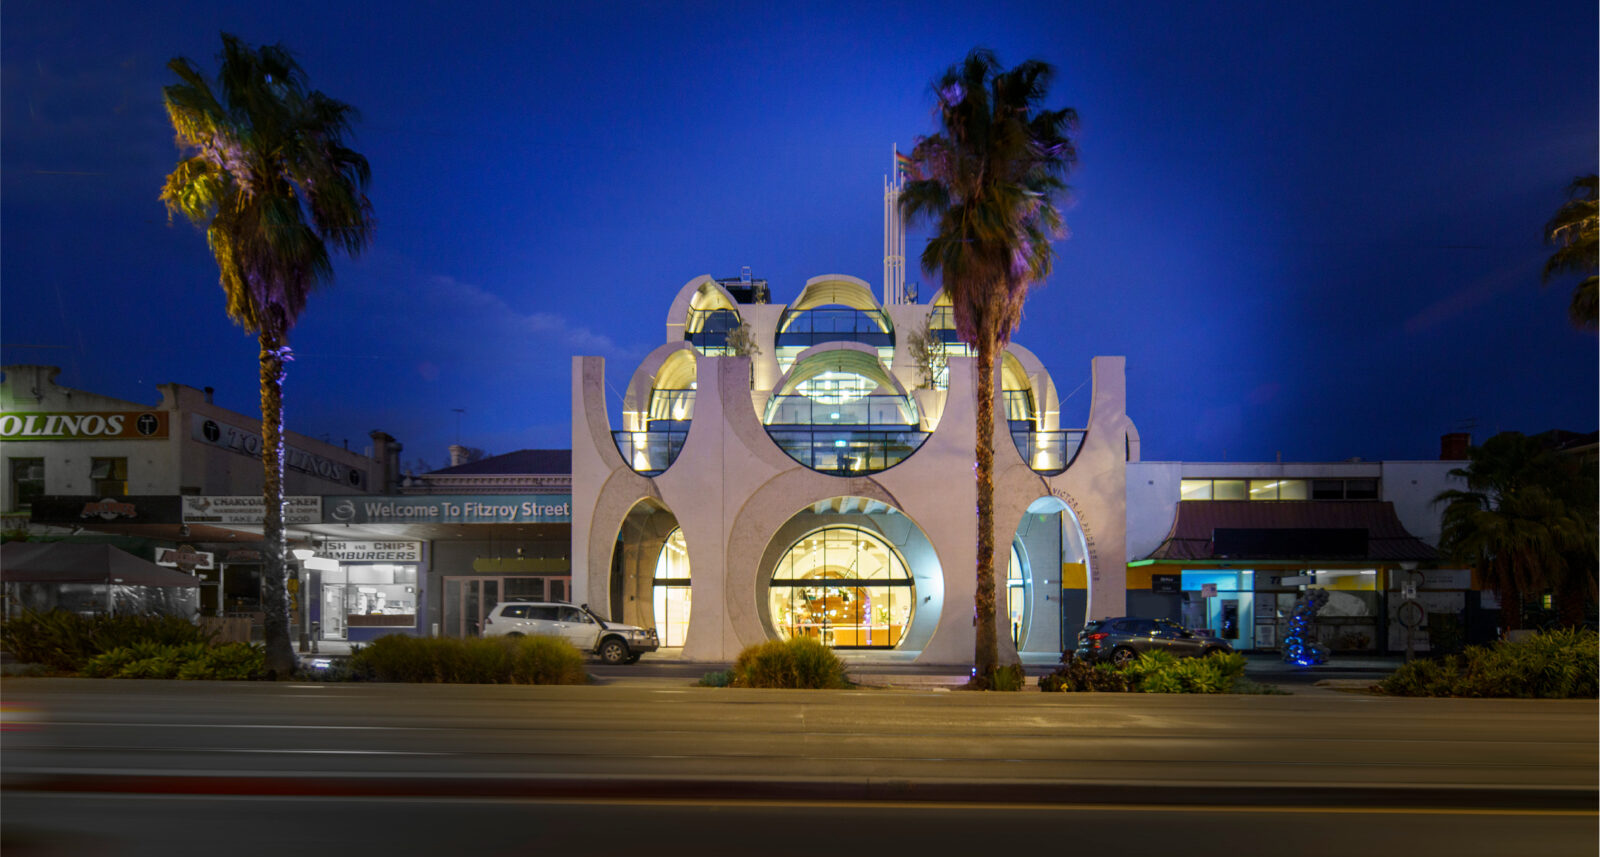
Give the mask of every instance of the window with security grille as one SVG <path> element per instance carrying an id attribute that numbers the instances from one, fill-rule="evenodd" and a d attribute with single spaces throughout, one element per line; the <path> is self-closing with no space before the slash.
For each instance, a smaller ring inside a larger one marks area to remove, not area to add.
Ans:
<path id="1" fill-rule="evenodd" d="M 44 460 L 40 458 L 13 458 L 9 460 L 10 466 L 10 486 L 11 506 L 13 511 L 20 511 L 29 509 L 34 501 L 45 493 L 45 473 Z"/>

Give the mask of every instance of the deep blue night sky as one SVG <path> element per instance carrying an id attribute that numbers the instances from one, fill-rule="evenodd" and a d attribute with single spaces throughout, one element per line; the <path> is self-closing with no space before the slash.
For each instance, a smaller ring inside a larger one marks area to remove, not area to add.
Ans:
<path id="1" fill-rule="evenodd" d="M 929 81 L 975 45 L 991 46 L 1008 65 L 1033 56 L 1059 66 L 1049 105 L 1079 109 L 1081 162 L 1055 274 L 1032 299 L 1017 340 L 1039 353 L 1065 396 L 1087 379 L 1092 355 L 1127 355 L 1129 412 L 1142 432 L 1145 459 L 1320 460 L 1436 458 L 1439 434 L 1470 425 L 1477 441 L 1496 431 L 1597 428 L 1597 337 L 1571 328 L 1564 315 L 1571 282 L 1541 288 L 1542 228 L 1574 176 L 1597 169 L 1597 12 L 1594 2 L 813 4 L 775 12 L 747 3 L 105 3 L 13 2 L 0 9 L 3 112 L 0 116 L 0 331 L 4 362 L 62 365 L 61 384 L 154 404 L 161 382 L 216 387 L 218 403 L 249 414 L 257 407 L 255 343 L 228 321 L 202 234 L 183 222 L 170 226 L 156 194 L 178 155 L 159 99 L 169 57 L 185 55 L 214 71 L 220 30 L 293 49 L 316 87 L 362 110 L 354 145 L 371 159 L 379 233 L 365 257 L 338 263 L 334 287 L 315 296 L 292 339 L 298 353 L 287 384 L 289 428 L 360 448 L 375 427 L 402 440 L 407 460 L 443 465 L 446 444 L 459 440 L 494 452 L 569 445 L 570 356 L 603 354 L 616 390 L 662 336 L 668 302 L 696 275 L 733 276 L 746 264 L 787 302 L 811 275 L 846 272 L 880 286 L 882 184 L 892 148 L 931 130 Z M 1088 387 L 1067 401 L 1065 423 L 1083 424 Z"/>

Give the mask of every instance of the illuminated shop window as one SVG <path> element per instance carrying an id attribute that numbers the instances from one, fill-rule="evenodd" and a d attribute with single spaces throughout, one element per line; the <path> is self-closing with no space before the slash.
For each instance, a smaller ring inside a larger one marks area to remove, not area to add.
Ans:
<path id="1" fill-rule="evenodd" d="M 915 586 L 903 559 L 893 547 L 873 531 L 841 525 L 816 531 L 798 540 L 780 559 L 769 586 L 769 604 L 772 621 L 781 638 L 810 637 L 835 648 L 893 648 L 899 644 L 911 620 L 916 599 Z"/>
<path id="2" fill-rule="evenodd" d="M 691 598 L 690 568 L 686 542 L 681 528 L 677 528 L 669 535 L 658 557 L 654 577 L 653 602 L 655 626 L 662 646 L 674 647 L 684 645 L 690 616 Z"/>
<path id="3" fill-rule="evenodd" d="M 414 628 L 417 624 L 417 566 L 413 564 L 346 564 L 337 569 L 322 572 L 321 582 L 322 590 L 321 618 L 324 635 L 334 638 L 344 637 L 348 629 L 369 627 Z"/>
<path id="4" fill-rule="evenodd" d="M 1305 480 L 1293 479 L 1251 479 L 1249 483 L 1249 499 L 1254 500 L 1307 500 L 1307 484 Z"/>
<path id="5" fill-rule="evenodd" d="M 1028 590 L 1025 569 L 1018 542 L 1014 541 L 1011 548 L 1006 592 L 1010 629 L 1014 644 L 1019 645 L 1026 631 L 1025 626 L 1028 603 Z"/>

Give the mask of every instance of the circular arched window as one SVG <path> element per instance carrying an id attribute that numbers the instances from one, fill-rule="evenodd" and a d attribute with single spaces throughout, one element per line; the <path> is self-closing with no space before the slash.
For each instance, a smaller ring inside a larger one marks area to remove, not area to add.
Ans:
<path id="1" fill-rule="evenodd" d="M 768 588 L 770 616 L 780 638 L 812 637 L 829 646 L 841 648 L 892 648 L 898 645 L 910 623 L 916 600 L 915 586 L 902 556 L 886 541 L 872 530 L 851 526 L 835 526 L 814 531 L 796 541 L 779 560 Z"/>

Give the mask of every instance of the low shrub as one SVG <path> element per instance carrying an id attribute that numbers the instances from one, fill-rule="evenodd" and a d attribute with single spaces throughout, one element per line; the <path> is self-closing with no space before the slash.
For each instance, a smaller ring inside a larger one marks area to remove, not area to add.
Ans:
<path id="1" fill-rule="evenodd" d="M 190 661 L 179 668 L 177 678 L 187 680 L 213 680 L 234 681 L 257 680 L 263 678 L 266 672 L 264 646 L 236 642 L 206 648 L 201 657 Z"/>
<path id="2" fill-rule="evenodd" d="M 731 675 L 729 686 L 740 687 L 806 689 L 846 688 L 851 686 L 846 670 L 833 651 L 814 639 L 802 637 L 786 640 L 773 640 L 745 648 L 738 656 L 730 671 Z"/>
<path id="3" fill-rule="evenodd" d="M 118 648 L 91 658 L 83 667 L 81 674 L 88 677 L 135 679 L 252 680 L 260 678 L 264 673 L 264 651 L 261 647 L 237 642 L 211 648 L 201 643 L 174 645 L 145 641 Z"/>
<path id="4" fill-rule="evenodd" d="M 1238 653 L 1215 654 L 1202 658 L 1178 658 L 1166 652 L 1145 653 L 1120 669 L 1108 663 L 1094 664 L 1064 656 L 1062 667 L 1040 679 L 1040 690 L 1048 692 L 1118 692 L 1223 694 L 1240 691 L 1247 659 Z M 1249 682 L 1243 687 L 1244 692 L 1263 693 L 1261 686 Z"/>
<path id="5" fill-rule="evenodd" d="M 1180 693 L 1221 694 L 1231 692 L 1236 681 L 1243 677 L 1247 661 L 1243 655 L 1236 653 L 1217 653 L 1201 658 L 1178 658 L 1166 652 L 1153 652 L 1142 655 L 1127 666 L 1125 670 L 1135 691 L 1149 693 Z"/>
<path id="6" fill-rule="evenodd" d="M 583 656 L 571 643 L 556 637 L 427 638 L 402 635 L 388 635 L 371 642 L 352 655 L 348 663 L 350 678 L 390 682 L 434 683 L 583 684 L 588 682 Z"/>
<path id="7" fill-rule="evenodd" d="M 697 686 L 706 687 L 726 687 L 730 686 L 733 678 L 733 673 L 730 668 L 729 670 L 723 670 L 705 673 L 697 683 Z"/>
<path id="8" fill-rule="evenodd" d="M 0 643 L 18 662 L 42 664 L 58 672 L 77 673 L 97 657 L 116 650 L 144 644 L 159 646 L 205 645 L 211 642 L 215 632 L 206 630 L 183 618 L 170 616 L 83 616 L 59 609 L 41 613 L 29 611 L 0 624 Z"/>
<path id="9" fill-rule="evenodd" d="M 1499 697 L 1530 698 L 1597 698 L 1597 675 L 1600 671 L 1600 637 L 1592 630 L 1560 629 L 1537 633 L 1519 641 L 1467 647 L 1462 653 L 1435 659 L 1419 659 L 1407 663 L 1377 684 L 1380 692 L 1401 696 Z"/>
<path id="10" fill-rule="evenodd" d="M 1070 652 L 1064 655 L 1062 663 L 1053 673 L 1041 677 L 1039 681 L 1040 690 L 1046 692 L 1125 692 L 1131 689 L 1128 678 L 1109 663 L 1096 664 L 1085 660 L 1074 659 Z"/>

